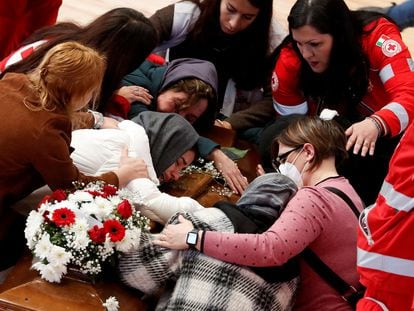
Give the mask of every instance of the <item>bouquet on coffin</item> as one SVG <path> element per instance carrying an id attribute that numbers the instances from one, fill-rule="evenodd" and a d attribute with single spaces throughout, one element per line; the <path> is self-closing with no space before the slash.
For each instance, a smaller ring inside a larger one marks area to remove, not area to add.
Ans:
<path id="1" fill-rule="evenodd" d="M 71 193 L 61 190 L 54 191 L 51 195 L 46 195 L 39 204 L 38 209 L 31 211 L 27 219 L 25 231 L 28 246 L 38 260 L 32 267 L 39 272 L 42 278 L 50 282 L 60 282 L 62 277 L 66 274 L 69 266 L 76 268 L 84 274 L 93 278 L 102 272 L 103 265 L 116 257 L 118 252 L 127 252 L 136 248 L 142 230 L 149 231 L 149 219 L 143 216 L 135 209 L 131 203 L 140 201 L 125 190 L 119 190 L 115 187 L 98 182 L 85 185 L 78 185 L 77 190 Z"/>

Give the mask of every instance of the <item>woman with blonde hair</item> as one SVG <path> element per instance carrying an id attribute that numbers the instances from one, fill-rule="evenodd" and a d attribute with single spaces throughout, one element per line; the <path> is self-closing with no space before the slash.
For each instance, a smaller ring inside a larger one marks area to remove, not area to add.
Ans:
<path id="1" fill-rule="evenodd" d="M 5 111 L 0 118 L 0 148 L 2 152 L 0 156 L 0 250 L 0 270 L 4 270 L 14 264 L 22 252 L 25 243 L 23 232 L 25 219 L 13 211 L 10 206 L 36 189 L 46 184 L 52 189 L 71 189 L 74 181 L 85 183 L 101 179 L 116 186 L 125 184 L 131 179 L 147 176 L 145 164 L 140 160 L 129 158 L 125 155 L 121 156 L 121 164 L 117 170 L 94 177 L 82 175 L 73 163 L 70 157 L 71 150 L 70 146 L 72 129 L 71 115 L 97 99 L 106 67 L 105 58 L 94 50 L 78 43 L 69 41 L 55 46 L 49 50 L 36 68 L 27 74 L 15 73 L 7 73 L 0 81 L 0 108 Z"/>
<path id="2" fill-rule="evenodd" d="M 52 189 L 62 188 L 67 189 L 73 187 L 73 182 L 87 182 L 95 180 L 103 180 L 116 186 L 124 184 L 141 174 L 140 161 L 125 158 L 118 170 L 96 177 L 89 177 L 84 175 L 74 166 L 70 157 L 71 125 L 71 114 L 83 108 L 90 102 L 96 102 L 106 67 L 105 58 L 94 50 L 75 42 L 66 42 L 57 45 L 50 49 L 36 68 L 27 74 L 11 73 L 6 74 L 0 82 L 0 105 L 3 111 L 9 111 L 1 116 L 0 129 L 1 134 L 0 147 L 2 151 L 0 158 L 0 169 L 2 176 L 0 183 L 0 204 L 1 210 L 27 195 L 34 190 L 47 183 Z"/>

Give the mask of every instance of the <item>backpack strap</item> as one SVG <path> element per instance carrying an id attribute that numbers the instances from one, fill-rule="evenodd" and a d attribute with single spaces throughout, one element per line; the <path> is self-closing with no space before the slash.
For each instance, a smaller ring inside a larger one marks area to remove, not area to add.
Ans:
<path id="1" fill-rule="evenodd" d="M 346 282 L 328 266 L 308 247 L 302 252 L 303 258 L 313 270 L 333 288 L 341 295 L 344 300 L 350 302 L 348 297 L 350 297 L 354 294 L 358 292 L 358 290 Z M 324 187 L 328 190 L 339 196 L 341 198 L 347 203 L 357 218 L 359 218 L 360 213 L 359 211 L 353 202 L 345 193 L 338 189 L 333 187 Z"/>

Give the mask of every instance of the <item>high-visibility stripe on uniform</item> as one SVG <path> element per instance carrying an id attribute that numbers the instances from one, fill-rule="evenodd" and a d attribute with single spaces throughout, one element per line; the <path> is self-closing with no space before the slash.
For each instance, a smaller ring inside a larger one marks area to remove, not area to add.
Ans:
<path id="1" fill-rule="evenodd" d="M 306 101 L 298 105 L 291 106 L 287 105 L 283 105 L 273 100 L 273 104 L 274 108 L 279 115 L 283 116 L 293 114 L 303 114 L 303 115 L 307 114 L 308 110 L 308 105 Z"/>
<path id="2" fill-rule="evenodd" d="M 393 65 L 389 64 L 385 66 L 379 71 L 379 76 L 383 84 L 385 84 L 387 81 L 395 76 L 395 74 L 392 68 L 392 66 Z"/>
<path id="3" fill-rule="evenodd" d="M 414 72 L 414 60 L 411 58 L 407 58 L 407 62 L 409 67 L 412 72 Z"/>
<path id="4" fill-rule="evenodd" d="M 408 277 L 414 277 L 414 260 L 409 260 L 391 256 L 384 255 L 377 253 L 372 252 L 368 252 L 360 248 L 357 248 L 357 256 L 358 266 L 360 267 L 372 269 Z"/>
<path id="5" fill-rule="evenodd" d="M 389 311 L 389 310 L 385 304 L 378 300 L 371 297 L 364 297 L 364 299 L 366 299 L 370 300 L 374 302 L 384 311 Z"/>
<path id="6" fill-rule="evenodd" d="M 389 183 L 385 180 L 380 191 L 380 194 L 385 198 L 387 205 L 399 211 L 403 211 L 408 212 L 412 211 L 414 208 L 414 198 L 408 196 L 395 190 L 393 186 Z"/>
<path id="7" fill-rule="evenodd" d="M 0 73 L 2 72 L 10 66 L 20 61 L 28 56 L 33 53 L 34 50 L 39 46 L 46 42 L 48 40 L 39 40 L 39 41 L 29 44 L 20 48 L 12 54 L 10 55 L 6 58 L 0 63 Z"/>
<path id="8" fill-rule="evenodd" d="M 391 102 L 383 107 L 381 110 L 382 110 L 386 109 L 391 111 L 395 114 L 399 121 L 400 125 L 400 133 L 405 130 L 409 123 L 409 116 L 406 109 L 405 110 L 404 106 L 399 103 L 395 102 Z"/>

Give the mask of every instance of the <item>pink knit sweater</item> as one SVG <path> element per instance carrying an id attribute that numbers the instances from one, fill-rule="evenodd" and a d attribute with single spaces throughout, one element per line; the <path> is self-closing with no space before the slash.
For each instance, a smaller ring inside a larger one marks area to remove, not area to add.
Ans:
<path id="1" fill-rule="evenodd" d="M 278 266 L 300 253 L 308 246 L 329 266 L 346 281 L 353 285 L 357 285 L 358 277 L 356 270 L 356 245 L 357 219 L 350 208 L 339 196 L 323 188 L 328 186 L 338 188 L 349 196 L 358 208 L 362 210 L 362 202 L 348 181 L 341 176 L 327 179 L 312 187 L 301 188 L 290 202 L 281 216 L 268 231 L 262 234 L 234 234 L 206 231 L 204 246 L 204 253 L 220 260 L 248 266 Z M 301 259 L 301 284 L 295 310 L 351 310 L 347 303 Z"/>

